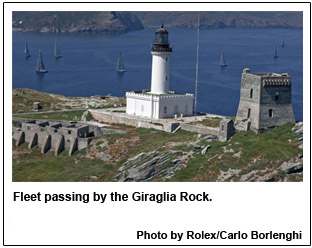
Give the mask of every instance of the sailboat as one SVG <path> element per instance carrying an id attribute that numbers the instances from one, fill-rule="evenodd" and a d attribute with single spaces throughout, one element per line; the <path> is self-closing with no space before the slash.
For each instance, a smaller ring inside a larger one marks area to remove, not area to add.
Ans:
<path id="1" fill-rule="evenodd" d="M 274 46 L 274 57 L 275 59 L 279 57 L 279 55 L 278 55 L 276 46 Z"/>
<path id="2" fill-rule="evenodd" d="M 223 67 L 227 66 L 224 56 L 224 55 L 222 51 L 220 61 L 220 66 Z"/>
<path id="3" fill-rule="evenodd" d="M 284 41 L 284 39 L 281 39 L 281 47 L 284 47 L 285 46 Z"/>
<path id="4" fill-rule="evenodd" d="M 61 58 L 62 56 L 59 49 L 58 44 L 56 38 L 55 40 L 54 55 L 55 58 Z"/>
<path id="5" fill-rule="evenodd" d="M 41 50 L 39 48 L 39 54 L 37 63 L 37 67 L 36 72 L 39 73 L 44 73 L 48 72 L 45 67 L 43 61 Z"/>
<path id="6" fill-rule="evenodd" d="M 122 56 L 120 52 L 119 51 L 119 55 L 117 65 L 116 71 L 119 72 L 125 72 L 126 70 L 124 65 L 123 62 Z"/>
<path id="7" fill-rule="evenodd" d="M 29 50 L 27 41 L 25 41 L 25 51 L 24 49 L 25 58 L 27 58 L 31 56 Z"/>

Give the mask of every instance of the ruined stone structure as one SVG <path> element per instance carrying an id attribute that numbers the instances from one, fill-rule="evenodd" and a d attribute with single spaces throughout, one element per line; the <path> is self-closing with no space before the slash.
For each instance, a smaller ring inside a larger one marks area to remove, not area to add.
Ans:
<path id="1" fill-rule="evenodd" d="M 247 68 L 243 70 L 241 82 L 241 87 L 240 100 L 235 122 L 235 128 L 239 130 L 247 130 L 251 129 L 260 132 L 266 128 L 287 123 L 288 122 L 295 122 L 295 120 L 292 105 L 291 82 L 291 77 L 286 73 L 279 74 L 275 73 L 253 73 Z"/>
<path id="2" fill-rule="evenodd" d="M 70 157 L 76 150 L 80 150 L 88 146 L 90 141 L 89 137 L 93 135 L 93 133 L 89 132 L 89 126 L 75 123 L 72 123 L 68 125 L 64 125 L 60 123 L 47 121 L 30 121 L 26 122 L 22 122 L 21 130 L 15 132 L 13 137 L 16 141 L 16 146 L 18 146 L 25 142 L 28 142 L 28 147 L 30 150 L 33 146 L 38 145 L 41 149 L 41 153 L 46 153 L 50 149 L 54 150 L 56 156 L 64 150 L 68 150 Z"/>
<path id="3" fill-rule="evenodd" d="M 95 120 L 107 123 L 112 123 L 123 124 L 133 126 L 139 128 L 151 128 L 167 132 L 175 132 L 180 129 L 186 131 L 193 132 L 206 135 L 210 134 L 218 137 L 220 141 L 227 141 L 230 137 L 234 135 L 235 131 L 233 121 L 224 117 L 220 122 L 219 127 L 213 127 L 194 125 L 188 123 L 187 118 L 169 119 L 155 119 L 151 118 L 128 115 L 126 113 L 114 112 L 109 109 L 90 109 L 89 111 Z M 192 116 L 188 118 L 193 118 Z"/>
<path id="4" fill-rule="evenodd" d="M 155 33 L 155 37 L 153 45 L 151 49 L 152 61 L 151 90 L 145 90 L 129 92 L 126 93 L 127 103 L 127 107 L 126 114 L 147 117 L 155 119 L 170 118 L 193 115 L 193 94 L 177 94 L 174 92 L 169 90 L 169 63 L 172 49 L 169 45 L 168 31 L 162 25 Z"/>
<path id="5" fill-rule="evenodd" d="M 34 102 L 33 105 L 33 109 L 31 110 L 35 111 L 39 111 L 40 107 L 41 109 L 40 102 Z"/>
<path id="6" fill-rule="evenodd" d="M 219 124 L 219 131 L 218 135 L 219 141 L 225 142 L 226 141 L 233 135 L 234 135 L 235 131 L 234 124 L 232 120 L 230 119 L 222 119 Z"/>

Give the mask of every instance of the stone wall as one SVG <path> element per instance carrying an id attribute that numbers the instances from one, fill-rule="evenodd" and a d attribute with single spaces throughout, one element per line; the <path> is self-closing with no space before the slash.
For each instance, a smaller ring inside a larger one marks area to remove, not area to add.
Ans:
<path id="1" fill-rule="evenodd" d="M 91 139 L 89 138 L 78 138 L 78 150 L 81 150 L 87 147 L 88 147 L 89 143 L 90 145 Z"/>
<path id="2" fill-rule="evenodd" d="M 220 121 L 219 126 L 219 140 L 223 142 L 227 141 L 230 137 L 234 135 L 235 131 L 234 124 L 232 120 L 228 119 L 224 119 Z"/>
<path id="3" fill-rule="evenodd" d="M 241 85 L 240 100 L 238 109 L 235 122 L 235 125 L 237 125 L 241 122 L 250 122 L 250 127 L 253 129 L 259 129 L 259 116 L 260 108 L 259 104 L 260 102 L 261 86 L 260 88 L 261 82 L 261 78 L 255 75 L 248 73 L 243 72 L 241 80 Z"/>
<path id="4" fill-rule="evenodd" d="M 193 132 L 201 134 L 209 134 L 218 136 L 219 134 L 219 128 L 208 127 L 204 127 L 192 125 L 191 124 L 181 123 L 181 129 L 186 131 Z"/>
<path id="5" fill-rule="evenodd" d="M 140 128 L 140 127 L 145 128 L 152 128 L 158 130 L 164 131 L 171 132 L 173 128 L 172 127 L 172 123 L 161 124 L 163 123 L 155 122 L 153 123 L 151 120 L 138 117 L 139 116 L 128 116 L 116 113 L 94 110 L 91 109 L 89 110 L 94 119 L 100 121 L 108 123 L 112 123 L 123 124 L 132 126 Z"/>
<path id="6" fill-rule="evenodd" d="M 226 120 L 226 128 L 223 130 L 219 129 L 222 127 L 213 127 L 194 125 L 181 122 L 177 121 L 178 122 L 168 122 L 160 120 L 154 120 L 142 118 L 135 116 L 128 115 L 111 112 L 104 110 L 95 110 L 89 109 L 90 112 L 94 119 L 100 121 L 108 123 L 113 123 L 129 125 L 134 127 L 151 128 L 167 132 L 174 132 L 178 128 L 187 131 L 202 134 L 209 134 L 218 136 L 222 135 L 222 140 L 225 141 L 227 140 L 234 134 L 233 121 L 229 120 Z"/>
<path id="7" fill-rule="evenodd" d="M 259 129 L 284 124 L 288 122 L 295 122 L 295 120 L 292 106 L 291 95 L 291 86 L 283 86 L 281 87 L 263 87 L 261 97 L 259 123 Z M 276 100 L 276 96 L 279 98 Z M 271 110 L 271 115 L 269 114 Z"/>

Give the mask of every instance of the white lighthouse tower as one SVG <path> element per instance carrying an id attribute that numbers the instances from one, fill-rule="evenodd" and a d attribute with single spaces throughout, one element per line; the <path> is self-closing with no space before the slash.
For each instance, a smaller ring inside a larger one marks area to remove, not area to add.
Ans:
<path id="1" fill-rule="evenodd" d="M 185 94 L 179 94 L 169 90 L 169 78 L 170 68 L 169 63 L 172 52 L 172 49 L 169 45 L 169 34 L 162 24 L 159 29 L 156 30 L 153 45 L 151 49 L 152 59 L 151 88 L 150 90 L 143 90 L 128 92 L 126 92 L 127 104 L 126 114 L 156 119 L 189 116 L 193 114 L 193 101 L 194 95 L 189 93 Z"/>
<path id="2" fill-rule="evenodd" d="M 155 37 L 152 49 L 151 48 L 152 60 L 152 66 L 151 87 L 151 94 L 169 94 L 169 61 L 172 50 L 169 46 L 168 32 L 162 24 L 160 28 L 155 33 Z"/>

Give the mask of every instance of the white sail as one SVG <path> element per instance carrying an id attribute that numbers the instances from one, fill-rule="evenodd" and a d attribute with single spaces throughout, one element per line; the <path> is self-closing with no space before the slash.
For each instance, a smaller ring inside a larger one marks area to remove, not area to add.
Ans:
<path id="1" fill-rule="evenodd" d="M 284 47 L 285 46 L 283 37 L 281 40 L 281 47 Z"/>
<path id="2" fill-rule="evenodd" d="M 274 58 L 278 58 L 279 56 L 277 52 L 277 49 L 275 45 L 274 48 Z"/>
<path id="3" fill-rule="evenodd" d="M 42 55 L 41 50 L 39 50 L 39 54 L 37 62 L 37 67 L 36 71 L 39 73 L 46 73 L 47 71 L 44 65 Z"/>
<path id="4" fill-rule="evenodd" d="M 27 41 L 25 41 L 25 48 L 24 53 L 26 58 L 30 57 L 31 56 L 29 50 Z"/>
<path id="5" fill-rule="evenodd" d="M 224 54 L 222 51 L 220 61 L 220 66 L 223 67 L 227 66 L 224 56 Z"/>
<path id="6" fill-rule="evenodd" d="M 119 72 L 124 72 L 126 71 L 125 66 L 124 66 L 122 57 L 121 53 L 119 53 L 119 57 L 118 58 L 116 71 Z"/>
<path id="7" fill-rule="evenodd" d="M 62 57 L 62 56 L 59 49 L 58 44 L 56 38 L 55 40 L 54 55 L 55 58 L 59 58 Z"/>

